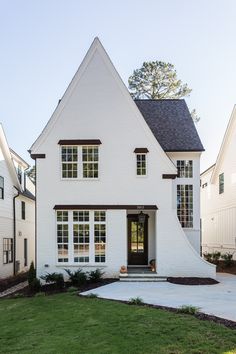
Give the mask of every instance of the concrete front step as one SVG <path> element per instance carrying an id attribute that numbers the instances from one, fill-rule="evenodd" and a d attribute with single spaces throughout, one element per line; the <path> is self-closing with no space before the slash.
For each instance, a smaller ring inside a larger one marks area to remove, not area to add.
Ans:
<path id="1" fill-rule="evenodd" d="M 168 279 L 167 278 L 161 277 L 156 277 L 152 278 L 148 277 L 139 278 L 125 277 L 121 277 L 120 280 L 122 282 L 164 282 Z"/>
<path id="2" fill-rule="evenodd" d="M 130 273 L 126 274 L 120 274 L 120 281 L 132 281 L 139 282 L 137 281 L 144 282 L 144 281 L 157 282 L 166 281 L 167 279 L 166 277 L 160 276 L 159 277 L 157 273 L 144 274 L 142 273 L 139 274 L 135 273 Z"/>

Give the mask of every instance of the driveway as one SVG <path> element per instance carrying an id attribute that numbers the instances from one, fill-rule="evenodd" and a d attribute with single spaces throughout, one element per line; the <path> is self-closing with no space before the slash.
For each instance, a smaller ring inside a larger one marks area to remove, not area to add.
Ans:
<path id="1" fill-rule="evenodd" d="M 128 300 L 133 297 L 141 297 L 144 302 L 150 304 L 166 306 L 178 308 L 183 305 L 191 305 L 199 307 L 201 312 L 212 315 L 231 320 L 236 321 L 236 276 L 224 273 L 217 274 L 217 280 L 221 283 L 213 285 L 202 285 L 194 286 L 178 285 L 165 282 L 115 282 L 83 293 L 82 295 L 86 295 L 90 293 L 95 293 L 101 298 L 121 300 Z"/>

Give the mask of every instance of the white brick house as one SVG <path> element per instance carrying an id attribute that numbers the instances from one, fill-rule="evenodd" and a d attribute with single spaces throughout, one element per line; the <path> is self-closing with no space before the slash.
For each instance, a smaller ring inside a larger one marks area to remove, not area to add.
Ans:
<path id="1" fill-rule="evenodd" d="M 103 268 L 107 276 L 117 276 L 121 266 L 147 266 L 152 258 L 157 262 L 157 274 L 161 276 L 188 276 L 215 277 L 215 266 L 208 264 L 199 255 L 200 242 L 199 187 L 199 170 L 200 156 L 203 148 L 184 100 L 146 101 L 133 101 L 128 91 L 98 39 L 96 38 L 42 133 L 31 147 L 31 156 L 36 159 L 37 181 L 37 274 L 56 271 L 63 272 L 65 268 L 75 269 L 82 266 L 86 269 Z M 178 213 L 181 225 L 177 216 L 177 189 L 178 191 Z M 180 178 L 176 178 L 178 162 Z"/>
<path id="2" fill-rule="evenodd" d="M 35 207 L 34 186 L 30 179 L 23 172 L 30 167 L 19 155 L 9 148 L 1 123 L 0 125 L 0 278 L 11 276 L 18 272 L 27 270 L 31 261 L 34 261 L 35 249 Z"/>
<path id="3" fill-rule="evenodd" d="M 202 230 L 202 242 L 203 252 L 208 252 L 219 251 L 223 254 L 227 252 L 234 253 L 234 257 L 236 260 L 236 152 L 236 106 L 234 106 L 223 140 L 217 159 L 216 163 L 201 174 L 201 208 Z"/>

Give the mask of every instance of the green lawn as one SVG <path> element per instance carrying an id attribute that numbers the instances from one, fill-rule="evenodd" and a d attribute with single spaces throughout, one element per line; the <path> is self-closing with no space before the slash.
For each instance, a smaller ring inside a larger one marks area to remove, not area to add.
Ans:
<path id="1" fill-rule="evenodd" d="M 82 298 L 70 293 L 59 294 L 59 295 L 29 298 L 7 299 L 0 301 L 0 353 L 31 353 L 40 354 L 59 353 L 110 354 L 114 353 L 127 354 L 154 354 L 170 353 L 175 354 L 184 353 L 188 354 L 193 353 L 197 354 L 204 353 L 236 353 L 236 331 L 205 321 L 201 321 L 191 316 L 172 313 L 157 309 L 134 306 L 97 299 Z"/>

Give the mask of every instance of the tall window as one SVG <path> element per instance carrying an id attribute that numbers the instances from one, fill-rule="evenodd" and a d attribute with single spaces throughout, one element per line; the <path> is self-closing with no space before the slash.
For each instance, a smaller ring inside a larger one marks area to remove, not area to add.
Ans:
<path id="1" fill-rule="evenodd" d="M 221 173 L 219 176 L 219 194 L 225 193 L 224 192 L 224 173 Z"/>
<path id="2" fill-rule="evenodd" d="M 95 254 L 95 262 L 97 263 L 101 262 L 102 263 L 106 261 L 105 253 L 106 245 L 106 215 L 105 211 L 95 211 L 94 214 L 94 234 Z"/>
<path id="3" fill-rule="evenodd" d="M 78 147 L 76 146 L 62 146 L 61 151 L 62 171 L 62 178 L 77 178 L 78 176 Z"/>
<path id="4" fill-rule="evenodd" d="M 138 154 L 137 152 L 136 157 L 136 172 L 137 176 L 146 176 L 147 172 L 146 159 L 146 154 Z"/>
<path id="5" fill-rule="evenodd" d="M 25 203 L 23 200 L 21 203 L 21 216 L 22 220 L 25 220 L 26 215 L 25 208 Z"/>
<path id="6" fill-rule="evenodd" d="M 177 160 L 177 165 L 178 175 L 176 175 L 180 178 L 192 178 L 193 176 L 193 161 L 191 160 Z"/>
<path id="7" fill-rule="evenodd" d="M 73 214 L 73 245 L 74 249 L 73 252 L 74 262 L 89 262 L 89 250 L 90 234 L 89 215 L 89 211 L 74 211 Z"/>
<path id="8" fill-rule="evenodd" d="M 69 260 L 68 245 L 69 247 L 69 226 L 68 211 L 57 211 L 57 238 L 58 258 L 58 262 L 68 262 Z"/>
<path id="9" fill-rule="evenodd" d="M 12 263 L 13 261 L 13 239 L 11 238 L 4 238 L 3 241 L 3 263 L 5 264 Z"/>
<path id="10" fill-rule="evenodd" d="M 1 175 L 0 178 L 0 199 L 4 199 L 4 179 Z"/>
<path id="11" fill-rule="evenodd" d="M 183 228 L 192 228 L 193 226 L 193 186 L 191 185 L 177 185 L 177 213 L 180 223 Z"/>
<path id="12" fill-rule="evenodd" d="M 98 178 L 98 147 L 96 146 L 83 146 L 82 149 L 83 170 L 83 178 Z"/>

